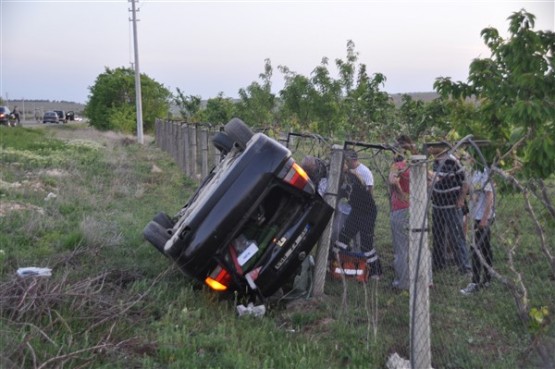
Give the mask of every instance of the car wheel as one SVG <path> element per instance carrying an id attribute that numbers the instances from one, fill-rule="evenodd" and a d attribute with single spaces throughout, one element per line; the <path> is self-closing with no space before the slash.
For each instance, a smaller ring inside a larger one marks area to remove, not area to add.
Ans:
<path id="1" fill-rule="evenodd" d="M 168 232 L 167 228 L 164 227 L 154 221 L 152 221 L 147 224 L 143 231 L 144 238 L 154 246 L 160 253 L 164 254 L 164 248 L 166 241 L 172 236 Z"/>
<path id="2" fill-rule="evenodd" d="M 233 118 L 224 126 L 224 130 L 227 134 L 237 145 L 243 149 L 245 149 L 248 142 L 254 134 L 252 130 L 241 120 L 237 118 Z"/>
<path id="3" fill-rule="evenodd" d="M 172 220 L 166 213 L 160 212 L 153 219 L 153 221 L 157 223 L 163 227 L 167 229 L 169 228 L 173 228 L 174 224 Z"/>
<path id="4" fill-rule="evenodd" d="M 218 132 L 213 136 L 212 141 L 213 145 L 224 155 L 228 153 L 233 147 L 234 142 L 233 141 L 229 136 L 229 135 L 223 132 Z"/>

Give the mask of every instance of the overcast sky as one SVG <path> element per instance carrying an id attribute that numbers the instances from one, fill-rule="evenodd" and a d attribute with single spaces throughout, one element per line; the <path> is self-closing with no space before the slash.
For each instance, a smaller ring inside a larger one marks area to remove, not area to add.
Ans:
<path id="1" fill-rule="evenodd" d="M 199 95 L 205 100 L 222 92 L 227 97 L 237 97 L 239 90 L 258 80 L 266 59 L 270 59 L 273 67 L 273 90 L 277 93 L 283 86 L 283 78 L 277 67 L 282 65 L 307 77 L 325 56 L 332 62 L 338 58 L 345 59 L 347 40 L 353 40 L 360 62 L 366 64 L 370 73 L 383 73 L 387 79 L 383 90 L 392 93 L 433 91 L 433 80 L 441 76 L 465 81 L 468 75 L 468 67 L 473 58 L 490 56 L 479 34 L 482 29 L 493 26 L 506 36 L 508 27 L 507 16 L 523 8 L 536 16 L 536 30 L 554 30 L 554 0 L 527 1 L 461 0 L 426 1 L 277 1 L 231 1 L 143 0 L 138 3 L 139 70 L 173 91 L 178 87 L 187 95 Z M 1 33 L 0 96 L 8 100 L 41 99 L 87 102 L 90 87 L 105 68 L 129 67 L 134 60 L 130 5 L 126 0 L 54 1 L 1 0 Z M 335 67 L 329 67 L 336 78 Z"/>

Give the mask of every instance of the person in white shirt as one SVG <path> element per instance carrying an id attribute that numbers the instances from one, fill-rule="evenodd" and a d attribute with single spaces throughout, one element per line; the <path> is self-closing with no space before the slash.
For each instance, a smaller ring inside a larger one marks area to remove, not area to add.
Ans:
<path id="1" fill-rule="evenodd" d="M 471 179 L 471 189 L 470 214 L 474 220 L 474 237 L 473 239 L 474 245 L 471 249 L 472 271 L 472 282 L 465 288 L 460 291 L 462 294 L 467 295 L 476 292 L 482 288 L 489 286 L 491 279 L 491 275 L 486 265 L 483 265 L 478 253 L 481 253 L 486 264 L 492 268 L 493 257 L 491 245 L 490 241 L 491 237 L 491 225 L 494 219 L 494 196 L 493 187 L 489 170 L 487 168 L 482 171 L 475 171 Z"/>
<path id="2" fill-rule="evenodd" d="M 357 152 L 353 150 L 347 150 L 345 153 L 345 157 L 346 163 L 349 169 L 360 177 L 365 184 L 371 195 L 372 193 L 374 184 L 374 180 L 372 172 L 369 168 L 359 161 Z"/>

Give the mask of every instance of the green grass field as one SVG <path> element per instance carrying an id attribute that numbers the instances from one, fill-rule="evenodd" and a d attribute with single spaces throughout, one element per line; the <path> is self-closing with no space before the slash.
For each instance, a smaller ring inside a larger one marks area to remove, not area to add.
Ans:
<path id="1" fill-rule="evenodd" d="M 223 299 L 189 281 L 142 238 L 142 229 L 159 210 L 174 215 L 186 201 L 197 185 L 182 175 L 175 163 L 149 140 L 141 147 L 131 138 L 109 132 L 101 133 L 80 124 L 32 128 L 0 129 L 0 368 L 333 368 L 385 368 L 388 357 L 395 351 L 405 358 L 410 356 L 409 295 L 390 289 L 392 252 L 386 196 L 378 191 L 377 200 L 381 208 L 376 234 L 378 250 L 386 267 L 384 279 L 363 284 L 326 279 L 325 297 L 271 305 L 263 318 L 237 317 L 235 310 L 236 301 Z M 548 359 L 553 357 L 555 297 L 555 284 L 531 223 L 526 217 L 521 196 L 506 194 L 499 203 L 496 229 L 495 263 L 501 274 L 516 277 L 509 269 L 505 240 L 512 240 L 510 230 L 516 227 L 520 233 L 520 243 L 513 255 L 518 271 L 528 290 L 528 300 L 534 308 L 548 307 L 545 320 L 535 325 L 526 325 L 518 318 L 513 297 L 500 281 L 475 296 L 462 297 L 458 291 L 469 281 L 452 269 L 435 276 L 431 295 L 432 361 L 434 368 L 547 368 L 536 348 L 546 348 Z M 17 268 L 31 266 L 52 268 L 52 277 L 22 278 L 16 276 Z M 553 252 L 553 222 L 543 217 L 551 246 Z"/>

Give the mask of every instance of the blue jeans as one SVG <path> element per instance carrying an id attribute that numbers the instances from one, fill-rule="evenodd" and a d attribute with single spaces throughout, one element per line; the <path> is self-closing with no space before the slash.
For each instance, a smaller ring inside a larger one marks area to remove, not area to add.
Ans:
<path id="1" fill-rule="evenodd" d="M 409 208 L 392 211 L 390 214 L 390 221 L 392 232 L 392 239 L 394 251 L 394 264 L 395 277 L 394 284 L 401 289 L 409 289 L 409 283 L 410 279 L 409 272 L 409 236 L 408 232 L 409 222 Z"/>
<path id="2" fill-rule="evenodd" d="M 455 258 L 460 271 L 465 273 L 471 270 L 463 227 L 463 216 L 462 209 L 454 206 L 449 208 L 438 208 L 434 207 L 432 213 L 432 223 L 433 245 L 432 256 L 433 268 L 436 270 L 442 269 L 446 266 L 445 257 L 446 240 L 448 236 L 452 245 L 456 246 L 456 253 Z"/>

